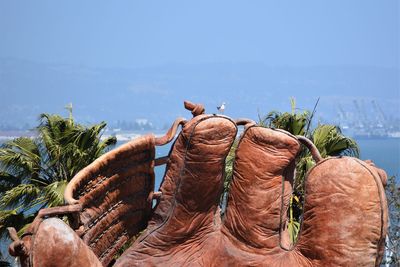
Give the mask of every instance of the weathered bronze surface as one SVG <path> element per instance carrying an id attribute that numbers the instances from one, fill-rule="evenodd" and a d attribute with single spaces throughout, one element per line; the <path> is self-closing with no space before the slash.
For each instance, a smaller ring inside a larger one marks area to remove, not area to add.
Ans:
<path id="1" fill-rule="evenodd" d="M 371 163 L 348 157 L 333 157 L 322 159 L 313 144 L 301 137 L 294 136 L 284 131 L 255 126 L 254 122 L 244 119 L 234 121 L 226 116 L 205 114 L 202 106 L 186 102 L 185 107 L 192 111 L 193 119 L 189 121 L 178 119 L 166 136 L 159 138 L 148 135 L 130 142 L 104 155 L 79 173 L 69 184 L 65 193 L 67 206 L 43 211 L 20 241 L 14 234 L 15 241 L 10 246 L 10 255 L 19 256 L 24 266 L 266 266 L 379 266 L 382 258 L 387 227 L 387 206 L 384 190 L 386 174 Z M 298 240 L 294 245 L 290 243 L 287 231 L 287 209 L 292 189 L 295 161 L 302 143 L 310 149 L 317 164 L 307 175 L 304 218 Z M 225 216 L 221 219 L 219 205 L 223 187 L 225 159 L 236 137 L 238 125 L 244 125 L 245 129 L 237 146 L 232 182 L 230 188 Z M 171 141 L 179 125 L 184 125 L 171 149 L 168 158 L 155 159 L 155 146 Z M 167 163 L 166 172 L 159 191 L 154 193 L 154 165 Z M 135 241 L 114 263 L 114 256 L 127 241 L 144 230 Z M 69 214 L 69 226 L 59 219 L 50 217 L 62 214 Z M 157 203 L 153 209 L 153 199 Z"/>

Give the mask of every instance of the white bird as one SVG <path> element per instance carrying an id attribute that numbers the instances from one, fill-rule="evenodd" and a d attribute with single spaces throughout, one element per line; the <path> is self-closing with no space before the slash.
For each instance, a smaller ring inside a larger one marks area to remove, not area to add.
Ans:
<path id="1" fill-rule="evenodd" d="M 219 112 L 223 114 L 225 109 L 225 102 L 222 102 L 221 106 L 218 106 L 217 108 Z"/>

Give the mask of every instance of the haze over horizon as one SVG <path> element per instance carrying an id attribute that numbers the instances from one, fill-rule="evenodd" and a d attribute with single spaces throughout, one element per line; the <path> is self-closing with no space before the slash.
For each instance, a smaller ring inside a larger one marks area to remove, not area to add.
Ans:
<path id="1" fill-rule="evenodd" d="M 238 1 L 203 1 L 199 3 L 175 1 L 160 2 L 119 1 L 113 4 L 103 1 L 74 1 L 62 2 L 46 1 L 24 2 L 19 1 L 0 1 L 0 88 L 2 111 L 0 115 L 0 123 L 35 123 L 39 112 L 63 113 L 63 107 L 72 101 L 78 119 L 85 122 L 112 121 L 147 117 L 156 123 L 163 124 L 180 115 L 189 116 L 182 108 L 182 100 L 187 99 L 204 103 L 210 112 L 216 112 L 215 107 L 222 101 L 228 102 L 227 114 L 231 116 L 249 116 L 255 120 L 259 112 L 267 112 L 273 109 L 290 110 L 289 97 L 296 97 L 300 108 L 310 109 L 320 96 L 319 116 L 333 121 L 339 103 L 351 109 L 353 99 L 360 99 L 368 105 L 372 100 L 377 101 L 388 116 L 396 117 L 400 114 L 399 49 L 399 3 L 395 0 L 374 1 L 366 0 L 321 2 L 316 0 L 297 2 L 254 1 L 244 4 Z"/>

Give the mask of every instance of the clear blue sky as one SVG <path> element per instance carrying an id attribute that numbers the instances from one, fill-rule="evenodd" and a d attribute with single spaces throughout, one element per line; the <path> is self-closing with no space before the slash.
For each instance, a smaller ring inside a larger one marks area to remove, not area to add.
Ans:
<path id="1" fill-rule="evenodd" d="M 46 62 L 79 64 L 96 67 L 138 67 L 176 63 L 194 64 L 206 62 L 243 62 L 256 61 L 274 65 L 308 66 L 313 65 L 362 65 L 392 67 L 399 68 L 399 0 L 271 1 L 112 1 L 37 1 L 0 0 L 0 56 Z"/>

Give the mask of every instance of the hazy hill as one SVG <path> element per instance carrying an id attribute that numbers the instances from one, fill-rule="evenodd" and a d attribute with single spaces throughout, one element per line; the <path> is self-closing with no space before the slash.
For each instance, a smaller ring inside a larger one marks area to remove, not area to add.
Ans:
<path id="1" fill-rule="evenodd" d="M 312 108 L 317 98 L 321 97 L 318 116 L 330 120 L 334 119 L 339 103 L 346 110 L 354 109 L 352 102 L 356 98 L 363 101 L 366 114 L 373 112 L 369 104 L 372 99 L 376 100 L 388 116 L 399 115 L 399 70 L 375 67 L 339 66 L 295 67 L 272 67 L 258 62 L 242 63 L 214 63 L 195 65 L 172 64 L 149 68 L 127 69 L 111 69 L 55 64 L 50 64 L 3 58 L 0 62 L 0 125 L 8 124 L 20 126 L 24 124 L 35 125 L 38 114 L 42 112 L 61 113 L 67 103 L 73 102 L 75 118 L 83 122 L 96 122 L 104 120 L 112 124 L 119 120 L 132 120 L 144 117 L 161 127 L 178 116 L 190 116 L 183 108 L 183 100 L 187 99 L 205 104 L 209 113 L 217 112 L 215 107 L 223 101 L 227 103 L 226 114 L 235 117 L 248 117 L 256 119 L 258 111 L 264 113 L 273 109 L 290 110 L 289 97 L 296 97 L 299 108 Z"/>

